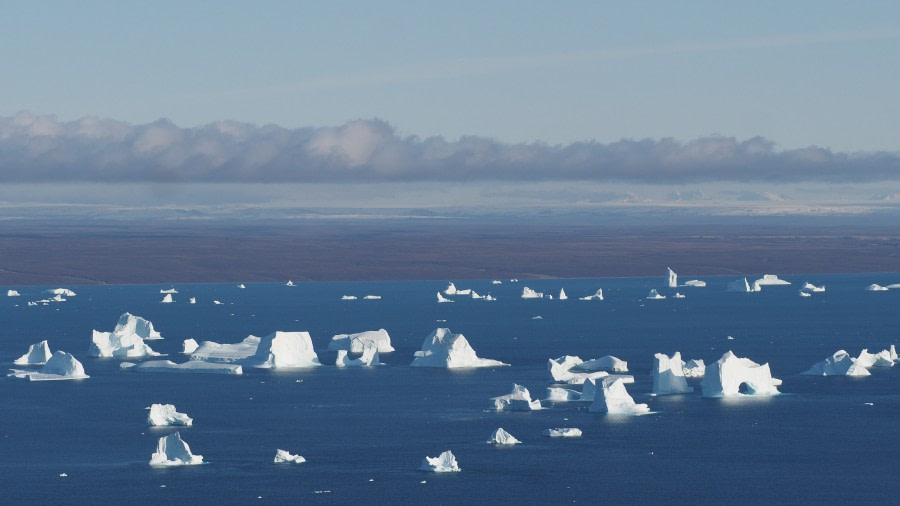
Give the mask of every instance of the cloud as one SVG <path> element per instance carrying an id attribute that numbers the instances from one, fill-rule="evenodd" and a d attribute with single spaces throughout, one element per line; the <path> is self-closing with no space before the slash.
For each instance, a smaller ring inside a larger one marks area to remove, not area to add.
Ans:
<path id="1" fill-rule="evenodd" d="M 705 182 L 863 182 L 900 180 L 900 154 L 892 152 L 842 153 L 819 147 L 780 150 L 769 140 L 760 137 L 744 140 L 725 137 L 707 137 L 684 142 L 673 139 L 622 140 L 610 143 L 590 141 L 562 145 L 502 143 L 485 137 L 468 136 L 455 140 L 400 135 L 395 128 L 380 119 L 353 121 L 340 126 L 287 129 L 272 125 L 261 126 L 225 121 L 194 128 L 181 128 L 164 119 L 143 126 L 90 117 L 64 123 L 50 116 L 21 113 L 11 117 L 0 117 L 0 182 L 240 182 L 273 183 L 535 181 L 589 181 L 663 184 Z"/>

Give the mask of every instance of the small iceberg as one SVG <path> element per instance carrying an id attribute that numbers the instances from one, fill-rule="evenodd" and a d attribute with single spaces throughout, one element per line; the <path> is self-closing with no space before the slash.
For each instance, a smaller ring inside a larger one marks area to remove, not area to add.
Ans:
<path id="1" fill-rule="evenodd" d="M 887 291 L 890 289 L 889 288 L 874 283 L 866 287 L 866 291 Z"/>
<path id="2" fill-rule="evenodd" d="M 177 373 L 243 375 L 243 370 L 241 365 L 222 363 L 214 363 L 197 360 L 191 360 L 181 364 L 177 364 L 169 360 L 151 360 L 138 363 L 124 362 L 120 364 L 120 368 L 131 372 L 146 373 Z"/>
<path id="3" fill-rule="evenodd" d="M 172 303 L 175 301 L 174 300 L 171 293 L 167 294 L 166 294 L 162 300 L 161 303 Z"/>
<path id="4" fill-rule="evenodd" d="M 365 300 L 381 300 L 382 298 L 382 296 L 378 295 L 367 295 L 362 298 Z"/>
<path id="5" fill-rule="evenodd" d="M 659 294 L 657 290 L 655 289 L 651 289 L 648 296 L 647 295 L 646 299 L 651 300 L 661 300 L 666 298 L 666 296 Z"/>
<path id="6" fill-rule="evenodd" d="M 331 351 L 346 350 L 352 353 L 362 353 L 369 343 L 375 344 L 378 353 L 387 353 L 395 351 L 391 344 L 391 337 L 385 329 L 380 329 L 375 331 L 368 331 L 352 334 L 342 334 L 334 335 L 329 343 L 328 350 Z"/>
<path id="7" fill-rule="evenodd" d="M 168 466 L 197 465 L 203 463 L 202 455 L 193 455 L 187 443 L 182 440 L 179 433 L 176 432 L 160 438 L 158 444 L 156 452 L 151 455 L 150 466 Z"/>
<path id="8" fill-rule="evenodd" d="M 690 378 L 702 378 L 705 374 L 705 369 L 706 367 L 704 361 L 701 359 L 691 359 L 686 362 L 683 368 L 684 376 Z"/>
<path id="9" fill-rule="evenodd" d="M 276 454 L 274 458 L 274 463 L 293 463 L 298 464 L 306 462 L 305 458 L 299 455 L 295 455 L 285 450 L 277 449 Z"/>
<path id="10" fill-rule="evenodd" d="M 686 296 L 678 292 L 677 291 L 674 295 L 674 298 L 678 299 L 682 299 Z"/>
<path id="11" fill-rule="evenodd" d="M 521 442 L 506 431 L 502 428 L 498 428 L 491 434 L 490 438 L 487 442 L 490 444 L 499 445 L 511 445 L 520 444 Z"/>
<path id="12" fill-rule="evenodd" d="M 479 300 L 483 299 L 483 297 L 473 290 L 472 290 L 471 294 L 471 298 L 475 300 Z"/>
<path id="13" fill-rule="evenodd" d="M 817 286 L 811 283 L 807 282 L 806 282 L 802 288 L 801 290 L 817 293 L 818 292 L 825 292 L 826 290 L 825 286 Z"/>
<path id="14" fill-rule="evenodd" d="M 494 409 L 498 411 L 529 411 L 542 409 L 540 400 L 532 400 L 530 393 L 525 387 L 517 384 L 513 384 L 513 388 L 511 393 L 505 395 L 492 398 Z"/>
<path id="15" fill-rule="evenodd" d="M 718 397 L 743 395 L 740 391 L 741 387 L 746 387 L 747 395 L 774 395 L 779 394 L 777 387 L 782 381 L 772 377 L 769 364 L 760 365 L 747 358 L 739 358 L 729 350 L 717 361 L 707 366 L 702 383 L 702 397 Z"/>
<path id="16" fill-rule="evenodd" d="M 800 292 L 799 290 L 799 296 L 804 297 L 811 297 L 811 293 L 807 292 L 801 290 Z"/>
<path id="17" fill-rule="evenodd" d="M 190 297 L 189 300 L 189 304 L 196 304 L 196 298 L 194 297 Z"/>
<path id="18" fill-rule="evenodd" d="M 457 295 L 458 291 L 454 283 L 450 282 L 448 286 L 444 291 L 444 294 L 449 295 Z"/>
<path id="19" fill-rule="evenodd" d="M 524 299 L 538 299 L 543 298 L 544 294 L 540 292 L 536 292 L 536 291 L 526 286 L 527 287 L 523 287 L 521 298 Z"/>
<path id="20" fill-rule="evenodd" d="M 503 366 L 508 365 L 496 360 L 481 358 L 477 356 L 475 351 L 468 342 L 463 334 L 455 334 L 446 328 L 437 328 L 426 337 L 420 351 L 415 352 L 415 357 L 410 366 L 415 367 L 466 368 Z"/>
<path id="21" fill-rule="evenodd" d="M 231 363 L 246 359 L 254 355 L 259 347 L 260 338 L 251 335 L 239 343 L 231 344 L 223 344 L 211 341 L 203 341 L 200 345 L 191 355 L 191 361 L 200 361 L 224 363 Z"/>
<path id="22" fill-rule="evenodd" d="M 9 289 L 7 292 L 7 296 L 10 297 L 16 297 L 20 296 L 20 293 L 17 291 L 13 289 Z"/>
<path id="23" fill-rule="evenodd" d="M 349 295 L 343 295 L 341 298 L 341 300 L 357 300 L 357 296 Z"/>
<path id="24" fill-rule="evenodd" d="M 43 340 L 43 341 L 30 345 L 27 352 L 13 362 L 16 365 L 24 366 L 31 365 L 45 365 L 52 356 L 47 340 Z"/>
<path id="25" fill-rule="evenodd" d="M 582 437 L 582 431 L 577 428 L 553 428 L 551 429 L 547 429 L 543 431 L 543 435 L 550 437 Z"/>
<path id="26" fill-rule="evenodd" d="M 82 364 L 72 355 L 58 349 L 47 361 L 41 368 L 35 371 L 29 371 L 12 369 L 8 376 L 33 381 L 71 380 L 84 379 L 90 378 L 85 372 Z"/>
<path id="27" fill-rule="evenodd" d="M 648 405 L 635 403 L 633 399 L 628 393 L 625 387 L 625 383 L 634 383 L 633 377 L 616 375 L 602 378 L 596 383 L 596 388 L 593 402 L 587 411 L 591 412 L 604 413 L 612 415 L 640 415 L 650 413 Z"/>
<path id="28" fill-rule="evenodd" d="M 461 471 L 454 456 L 450 450 L 442 452 L 438 457 L 425 457 L 420 465 L 419 470 L 422 471 L 439 473 L 448 472 L 457 472 Z"/>
<path id="29" fill-rule="evenodd" d="M 175 406 L 171 404 L 153 404 L 148 408 L 149 412 L 147 422 L 151 426 L 191 426 L 193 420 L 185 414 L 177 412 Z"/>
<path id="30" fill-rule="evenodd" d="M 658 353 L 654 355 L 654 359 L 653 368 L 651 372 L 653 381 L 652 392 L 655 395 L 663 395 L 691 393 L 694 389 L 688 385 L 685 377 L 684 370 L 685 364 L 681 357 L 681 353 L 676 351 L 671 357 Z"/>
<path id="31" fill-rule="evenodd" d="M 587 301 L 594 300 L 602 301 L 604 300 L 602 287 L 593 294 L 588 296 L 580 297 L 579 300 Z"/>
<path id="32" fill-rule="evenodd" d="M 872 374 L 862 365 L 861 365 L 844 350 L 839 350 L 823 361 L 815 364 L 801 375 L 830 376 L 868 376 Z"/>
<path id="33" fill-rule="evenodd" d="M 304 331 L 292 332 L 277 331 L 261 338 L 253 357 L 247 358 L 247 365 L 257 368 L 300 368 L 313 367 L 321 365 L 313 346 L 310 334 Z"/>
<path id="34" fill-rule="evenodd" d="M 690 280 L 685 282 L 683 286 L 690 287 L 706 287 L 706 283 L 705 281 L 697 280 Z"/>
<path id="35" fill-rule="evenodd" d="M 564 289 L 565 288 L 561 288 L 558 296 L 558 300 L 566 300 L 569 298 L 568 297 Z"/>
<path id="36" fill-rule="evenodd" d="M 437 292 L 437 302 L 440 303 L 455 302 L 451 299 L 448 299 L 444 297 L 441 293 L 442 292 Z"/>
<path id="37" fill-rule="evenodd" d="M 213 300 L 213 304 L 216 305 L 222 305 L 223 303 L 221 301 L 217 300 Z"/>
<path id="38" fill-rule="evenodd" d="M 753 284 L 760 286 L 784 286 L 792 284 L 785 280 L 779 279 L 777 275 L 771 274 L 764 274 L 762 278 L 757 279 Z"/>
<path id="39" fill-rule="evenodd" d="M 237 285 L 237 288 L 241 289 L 245 289 L 247 287 L 242 283 Z"/>
<path id="40" fill-rule="evenodd" d="M 287 286 L 291 287 L 296 286 L 291 280 L 288 280 L 286 284 L 286 286 Z"/>
<path id="41" fill-rule="evenodd" d="M 494 285 L 498 285 L 502 284 L 502 281 L 500 280 L 494 279 L 496 280 L 492 280 L 492 284 Z"/>
<path id="42" fill-rule="evenodd" d="M 581 357 L 565 355 L 556 359 L 548 359 L 548 367 L 552 380 L 557 383 L 578 384 L 584 384 L 587 379 L 603 377 L 609 374 L 605 371 L 586 371 L 582 372 L 573 370 L 574 367 L 583 363 Z"/>
<path id="43" fill-rule="evenodd" d="M 160 294 L 177 294 L 178 292 L 175 288 L 171 288 L 169 289 L 162 289 L 160 290 Z"/>
<path id="44" fill-rule="evenodd" d="M 181 354 L 189 355 L 195 352 L 199 346 L 198 342 L 192 338 L 183 340 L 182 349 Z"/>
<path id="45" fill-rule="evenodd" d="M 74 291 L 66 288 L 57 288 L 55 289 L 47 290 L 47 292 L 56 295 L 63 297 L 73 297 L 77 295 Z"/>

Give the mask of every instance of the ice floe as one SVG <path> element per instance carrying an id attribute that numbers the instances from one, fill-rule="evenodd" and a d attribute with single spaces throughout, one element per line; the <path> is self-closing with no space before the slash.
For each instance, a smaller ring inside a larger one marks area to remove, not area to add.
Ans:
<path id="1" fill-rule="evenodd" d="M 537 292 L 527 286 L 523 288 L 521 296 L 522 299 L 538 299 L 543 298 L 544 294 L 541 292 Z"/>
<path id="2" fill-rule="evenodd" d="M 175 406 L 171 404 L 162 404 L 154 403 L 147 409 L 149 410 L 147 422 L 150 426 L 191 426 L 193 421 L 189 416 L 184 413 L 177 412 Z"/>
<path id="3" fill-rule="evenodd" d="M 455 457 L 450 450 L 442 452 L 438 457 L 425 457 L 418 470 L 423 471 L 439 473 L 448 472 L 457 472 L 461 471 Z"/>
<path id="4" fill-rule="evenodd" d="M 495 409 L 499 411 L 507 410 L 508 411 L 529 411 L 542 409 L 540 400 L 532 400 L 530 393 L 523 385 L 513 384 L 513 388 L 511 393 L 493 398 L 491 400 Z"/>
<path id="5" fill-rule="evenodd" d="M 131 372 L 146 373 L 175 373 L 240 375 L 244 373 L 241 365 L 226 363 L 222 363 L 206 362 L 198 360 L 191 360 L 180 364 L 167 360 L 151 360 L 138 363 L 124 362 L 120 364 L 120 368 Z"/>
<path id="6" fill-rule="evenodd" d="M 764 274 L 763 276 L 755 281 L 754 284 L 760 286 L 784 286 L 792 284 L 788 281 L 778 278 L 778 276 L 773 274 Z"/>
<path id="7" fill-rule="evenodd" d="M 159 439 L 156 452 L 151 455 L 150 466 L 171 466 L 192 465 L 203 464 L 203 459 L 202 455 L 196 455 L 192 454 L 189 445 L 181 439 L 179 432 L 175 432 Z"/>
<path id="8" fill-rule="evenodd" d="M 547 429 L 543 431 L 543 435 L 550 437 L 582 437 L 582 431 L 577 428 L 553 428 L 551 429 Z"/>
<path id="9" fill-rule="evenodd" d="M 274 458 L 274 463 L 294 463 L 298 464 L 306 462 L 305 458 L 299 455 L 295 455 L 285 450 L 277 449 L 276 454 Z"/>
<path id="10" fill-rule="evenodd" d="M 742 386 L 746 386 L 748 395 L 773 395 L 779 393 L 777 386 L 781 384 L 781 380 L 772 377 L 769 365 L 765 364 L 760 365 L 747 358 L 739 358 L 729 350 L 719 360 L 708 365 L 701 383 L 703 397 L 742 396 L 740 390 Z"/>
<path id="11" fill-rule="evenodd" d="M 595 300 L 602 301 L 604 300 L 602 287 L 601 289 L 597 289 L 595 293 L 591 295 L 580 297 L 579 300 L 582 300 L 586 301 Z"/>
<path id="12" fill-rule="evenodd" d="M 13 362 L 16 365 L 45 365 L 52 355 L 47 340 L 43 340 L 43 341 L 30 345 L 27 352 Z"/>
<path id="13" fill-rule="evenodd" d="M 391 344 L 391 337 L 385 329 L 374 330 L 351 334 L 342 334 L 334 335 L 331 340 L 328 347 L 328 351 L 346 350 L 352 353 L 362 353 L 368 343 L 374 344 L 379 353 L 387 353 L 395 351 Z"/>
<path id="14" fill-rule="evenodd" d="M 489 440 L 487 442 L 491 444 L 498 445 L 512 445 L 518 444 L 522 443 L 508 432 L 502 428 L 497 428 L 491 435 Z"/>
<path id="15" fill-rule="evenodd" d="M 625 387 L 625 383 L 633 383 L 634 379 L 630 376 L 614 375 L 597 379 L 594 399 L 587 411 L 591 412 L 604 413 L 612 415 L 638 415 L 650 413 L 648 405 L 635 403 L 633 398 L 629 395 Z"/>
<path id="16" fill-rule="evenodd" d="M 72 355 L 60 350 L 54 353 L 40 369 L 32 371 L 12 369 L 8 376 L 33 381 L 68 380 L 86 379 L 90 377 L 86 374 L 82 364 Z"/>
<path id="17" fill-rule="evenodd" d="M 802 373 L 804 375 L 829 376 L 869 376 L 871 373 L 862 365 L 857 363 L 857 360 L 853 358 L 844 350 L 839 350 L 823 361 L 815 364 L 808 370 Z"/>
<path id="18" fill-rule="evenodd" d="M 426 337 L 420 351 L 415 352 L 415 357 L 410 365 L 414 367 L 468 368 L 501 366 L 508 365 L 496 360 L 479 358 L 463 334 L 455 334 L 446 328 L 437 328 Z"/>
<path id="19" fill-rule="evenodd" d="M 290 332 L 277 331 L 261 338 L 254 356 L 247 359 L 246 365 L 258 368 L 299 368 L 312 367 L 321 365 L 313 346 L 310 334 L 304 331 Z"/>
<path id="20" fill-rule="evenodd" d="M 653 383 L 652 389 L 652 393 L 656 395 L 681 394 L 693 392 L 693 388 L 688 385 L 684 373 L 684 361 L 682 360 L 680 352 L 676 351 L 671 357 L 658 353 L 654 355 L 654 360 L 653 367 L 651 371 Z"/>

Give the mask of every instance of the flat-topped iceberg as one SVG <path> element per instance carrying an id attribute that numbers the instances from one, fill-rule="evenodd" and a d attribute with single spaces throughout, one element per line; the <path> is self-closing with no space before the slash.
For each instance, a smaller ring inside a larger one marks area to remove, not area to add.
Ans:
<path id="1" fill-rule="evenodd" d="M 771 274 L 764 274 L 763 276 L 755 281 L 754 284 L 761 286 L 784 286 L 792 284 L 788 281 L 780 279 L 777 275 Z"/>
<path id="2" fill-rule="evenodd" d="M 553 428 L 551 429 L 547 429 L 543 431 L 543 435 L 550 437 L 582 437 L 582 431 L 577 428 Z"/>
<path id="3" fill-rule="evenodd" d="M 193 421 L 187 414 L 178 412 L 173 404 L 158 404 L 156 403 L 147 408 L 149 411 L 147 421 L 150 426 L 191 426 Z"/>
<path id="4" fill-rule="evenodd" d="M 414 367 L 468 368 L 501 366 L 508 365 L 496 360 L 479 358 L 463 334 L 455 334 L 446 328 L 437 328 L 426 337 L 420 351 L 415 352 L 415 357 L 410 365 Z"/>
<path id="5" fill-rule="evenodd" d="M 683 286 L 692 287 L 706 287 L 706 283 L 705 281 L 697 280 L 690 280 L 685 282 Z"/>
<path id="6" fill-rule="evenodd" d="M 200 360 L 208 362 L 230 363 L 237 362 L 250 357 L 256 353 L 260 342 L 260 338 L 252 335 L 246 338 L 239 343 L 231 344 L 223 344 L 211 341 L 204 341 L 200 345 L 191 355 L 191 360 L 196 361 Z"/>
<path id="7" fill-rule="evenodd" d="M 498 428 L 491 434 L 490 438 L 487 442 L 490 444 L 501 445 L 511 445 L 520 444 L 521 442 L 509 433 L 502 428 Z"/>
<path id="8" fill-rule="evenodd" d="M 552 380 L 556 382 L 571 384 L 584 384 L 587 379 L 603 377 L 609 374 L 604 371 L 572 371 L 574 367 L 583 363 L 581 357 L 565 355 L 556 359 L 548 359 L 548 367 Z"/>
<path id="9" fill-rule="evenodd" d="M 772 377 L 769 364 L 760 365 L 747 358 L 739 358 L 729 350 L 717 361 L 707 366 L 703 381 L 701 383 L 703 397 L 718 397 L 743 395 L 740 391 L 742 386 L 746 386 L 748 395 L 774 395 L 779 393 L 777 386 L 781 384 L 781 380 Z"/>
<path id="10" fill-rule="evenodd" d="M 539 400 L 532 400 L 530 393 L 525 386 L 513 384 L 513 388 L 511 393 L 501 396 L 491 398 L 494 408 L 498 411 L 508 410 L 509 411 L 529 411 L 543 409 Z"/>
<path id="11" fill-rule="evenodd" d="M 367 331 L 351 334 L 342 334 L 334 335 L 331 340 L 328 347 L 328 351 L 346 350 L 352 353 L 361 353 L 370 343 L 374 345 L 379 353 L 387 353 L 395 351 L 391 344 L 391 337 L 385 329 L 380 329 L 373 331 Z"/>
<path id="12" fill-rule="evenodd" d="M 591 295 L 580 297 L 579 300 L 589 301 L 591 300 L 595 300 L 600 301 L 604 300 L 603 296 L 603 292 L 602 288 L 598 289 L 597 289 L 595 293 Z"/>
<path id="13" fill-rule="evenodd" d="M 622 360 L 614 356 L 608 355 L 599 358 L 581 362 L 570 367 L 569 372 L 591 372 L 598 371 L 621 372 L 627 372 L 628 368 L 627 361 Z"/>
<path id="14" fill-rule="evenodd" d="M 27 352 L 13 362 L 16 365 L 45 365 L 52 355 L 47 340 L 43 340 L 43 341 L 30 345 Z"/>
<path id="15" fill-rule="evenodd" d="M 827 376 L 868 376 L 871 374 L 865 367 L 861 365 L 844 350 L 839 350 L 831 356 L 822 361 L 815 364 L 808 370 L 802 373 L 804 375 Z"/>
<path id="16" fill-rule="evenodd" d="M 544 294 L 540 292 L 536 292 L 536 291 L 526 286 L 527 287 L 523 287 L 521 298 L 524 299 L 538 299 L 543 298 Z"/>
<path id="17" fill-rule="evenodd" d="M 295 455 L 285 450 L 277 449 L 276 454 L 274 458 L 274 463 L 294 463 L 298 464 L 306 462 L 305 458 L 299 455 Z"/>
<path id="18" fill-rule="evenodd" d="M 254 356 L 247 359 L 246 364 L 252 367 L 261 368 L 299 368 L 312 367 L 321 365 L 313 346 L 310 334 L 304 331 L 292 332 L 277 331 L 261 338 Z"/>
<path id="19" fill-rule="evenodd" d="M 229 363 L 218 363 L 193 360 L 178 364 L 169 360 L 152 360 L 139 363 L 124 362 L 120 364 L 120 368 L 131 372 L 148 373 L 175 373 L 239 375 L 243 374 L 242 366 Z"/>
<path id="20" fill-rule="evenodd" d="M 683 368 L 684 376 L 691 378 L 699 378 L 704 376 L 706 367 L 704 361 L 701 359 L 691 359 L 686 362 Z"/>
<path id="21" fill-rule="evenodd" d="M 182 349 L 181 353 L 186 355 L 190 355 L 196 351 L 199 347 L 199 343 L 193 338 L 189 338 L 184 340 L 182 344 Z"/>
<path id="22" fill-rule="evenodd" d="M 677 287 L 677 275 L 672 269 L 667 267 L 667 285 L 669 288 L 673 288 Z"/>
<path id="23" fill-rule="evenodd" d="M 683 394 L 693 392 L 693 388 L 688 386 L 684 372 L 684 361 L 682 360 L 680 352 L 676 351 L 671 357 L 658 353 L 654 355 L 653 367 L 651 371 L 653 383 L 652 389 L 652 393 L 656 395 Z"/>
<path id="24" fill-rule="evenodd" d="M 456 458 L 450 450 L 442 452 L 438 457 L 425 457 L 420 465 L 419 470 L 422 471 L 439 473 L 448 472 L 459 472 L 461 470 L 457 463 Z"/>
<path id="25" fill-rule="evenodd" d="M 58 288 L 47 290 L 47 292 L 56 295 L 67 297 L 73 297 L 77 295 L 74 291 L 66 288 Z"/>
<path id="26" fill-rule="evenodd" d="M 635 403 L 633 398 L 629 395 L 624 384 L 634 382 L 633 377 L 629 376 L 614 375 L 598 379 L 597 386 L 593 402 L 587 411 L 591 412 L 604 413 L 612 415 L 639 415 L 646 414 L 650 412 L 648 405 Z"/>
<path id="27" fill-rule="evenodd" d="M 8 376 L 33 381 L 70 380 L 85 379 L 89 378 L 84 369 L 82 364 L 72 355 L 58 349 L 41 368 L 35 371 L 31 371 L 12 369 Z"/>
<path id="28" fill-rule="evenodd" d="M 177 294 L 178 292 L 174 287 L 172 288 L 166 289 L 162 289 L 160 290 L 160 294 Z"/>
<path id="29" fill-rule="evenodd" d="M 856 359 L 856 363 L 866 368 L 875 367 L 893 367 L 896 355 L 892 356 L 891 350 L 883 350 L 874 354 L 868 352 L 868 349 L 863 349 Z"/>
<path id="30" fill-rule="evenodd" d="M 887 291 L 890 289 L 889 288 L 874 283 L 866 287 L 866 291 Z"/>
<path id="31" fill-rule="evenodd" d="M 343 295 L 341 298 L 341 300 L 357 300 L 357 296 L 349 295 Z"/>
<path id="32" fill-rule="evenodd" d="M 382 298 L 382 296 L 378 295 L 366 295 L 362 298 L 365 300 L 381 300 Z"/>
<path id="33" fill-rule="evenodd" d="M 193 455 L 187 443 L 182 440 L 179 433 L 176 432 L 160 438 L 158 444 L 156 452 L 151 455 L 150 466 L 168 466 L 197 465 L 203 463 L 202 455 Z"/>
<path id="34" fill-rule="evenodd" d="M 437 302 L 440 303 L 454 302 L 454 300 L 445 298 L 440 292 L 437 292 Z"/>
<path id="35" fill-rule="evenodd" d="M 9 289 L 7 292 L 7 296 L 10 297 L 15 297 L 20 296 L 20 293 L 17 291 L 13 289 Z"/>
<path id="36" fill-rule="evenodd" d="M 349 357 L 347 350 L 338 350 L 335 365 L 339 367 L 366 367 L 376 365 L 381 365 L 379 354 L 377 347 L 373 344 L 369 344 L 363 350 L 359 358 L 353 359 Z"/>
<path id="37" fill-rule="evenodd" d="M 655 289 L 651 289 L 648 296 L 646 298 L 650 300 L 659 300 L 664 299 L 667 297 L 666 296 L 659 294 L 657 290 Z"/>

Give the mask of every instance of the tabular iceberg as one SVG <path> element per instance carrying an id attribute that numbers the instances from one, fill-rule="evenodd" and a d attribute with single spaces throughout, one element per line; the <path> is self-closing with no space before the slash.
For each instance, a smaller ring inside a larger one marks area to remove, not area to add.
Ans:
<path id="1" fill-rule="evenodd" d="M 603 296 L 603 292 L 602 288 L 600 288 L 593 294 L 588 296 L 580 297 L 579 300 L 589 301 L 592 300 L 596 300 L 600 301 L 604 300 Z"/>
<path id="2" fill-rule="evenodd" d="M 706 287 L 706 283 L 705 281 L 697 280 L 689 280 L 684 283 L 684 286 L 693 287 Z"/>
<path id="3" fill-rule="evenodd" d="M 659 294 L 657 290 L 655 289 L 651 289 L 648 296 L 646 298 L 650 300 L 659 300 L 664 299 L 667 297 L 666 296 Z"/>
<path id="4" fill-rule="evenodd" d="M 779 279 L 777 275 L 769 274 L 764 274 L 762 278 L 757 279 L 754 283 L 755 285 L 764 286 L 784 286 L 792 284 L 785 280 Z"/>
<path id="5" fill-rule="evenodd" d="M 511 445 L 520 444 L 521 442 L 506 431 L 502 428 L 498 428 L 492 433 L 490 438 L 487 442 L 491 444 L 500 445 Z"/>
<path id="6" fill-rule="evenodd" d="M 352 353 L 362 353 L 366 346 L 370 343 L 374 344 L 379 353 L 387 353 L 395 351 L 391 344 L 390 334 L 384 329 L 380 329 L 376 331 L 367 331 L 351 334 L 342 334 L 334 335 L 331 340 L 328 347 L 328 351 L 346 350 Z"/>
<path id="7" fill-rule="evenodd" d="M 648 405 L 635 403 L 633 399 L 628 393 L 625 387 L 625 383 L 633 383 L 633 378 L 629 376 L 620 376 L 610 376 L 600 379 L 597 385 L 598 387 L 595 392 L 594 400 L 588 410 L 590 412 L 604 413 L 614 415 L 618 414 L 631 415 L 637 415 L 646 414 L 650 412 Z"/>
<path id="8" fill-rule="evenodd" d="M 149 410 L 147 421 L 150 426 L 192 426 L 192 419 L 186 414 L 177 412 L 175 406 L 171 404 L 153 404 L 148 408 Z"/>
<path id="9" fill-rule="evenodd" d="M 582 431 L 577 428 L 554 428 L 552 429 L 547 429 L 543 431 L 543 435 L 551 437 L 582 437 Z"/>
<path id="10" fill-rule="evenodd" d="M 704 361 L 701 359 L 691 359 L 686 362 L 684 366 L 683 371 L 685 376 L 691 378 L 697 378 L 705 376 L 705 369 L 706 367 Z"/>
<path id="11" fill-rule="evenodd" d="M 357 297 L 352 295 L 343 295 L 341 298 L 341 300 L 357 300 Z"/>
<path id="12" fill-rule="evenodd" d="M 259 346 L 260 338 L 251 335 L 239 343 L 231 344 L 223 344 L 210 341 L 204 341 L 200 345 L 191 355 L 191 360 L 196 361 L 200 360 L 209 362 L 230 363 L 236 362 L 253 356 L 256 352 Z"/>
<path id="13" fill-rule="evenodd" d="M 729 350 L 717 361 L 707 366 L 703 381 L 701 383 L 703 397 L 737 396 L 741 394 L 740 389 L 742 385 L 746 385 L 749 395 L 774 395 L 779 393 L 777 386 L 781 384 L 781 380 L 772 377 L 769 364 L 760 365 L 747 358 L 739 358 Z"/>
<path id="14" fill-rule="evenodd" d="M 539 299 L 544 297 L 543 293 L 535 291 L 527 286 L 523 288 L 521 296 L 522 299 Z"/>
<path id="15" fill-rule="evenodd" d="M 875 367 L 893 367 L 895 358 L 893 357 L 890 350 L 883 350 L 875 354 L 869 353 L 867 349 L 863 349 L 860 354 L 856 359 L 856 363 L 866 368 Z"/>
<path id="16" fill-rule="evenodd" d="M 861 365 L 844 350 L 839 350 L 823 361 L 815 364 L 808 370 L 802 373 L 804 375 L 829 376 L 868 376 L 871 374 L 866 368 Z"/>
<path id="17" fill-rule="evenodd" d="M 173 288 L 167 289 L 162 289 L 160 290 L 160 294 L 177 294 L 178 292 L 174 287 Z"/>
<path id="18" fill-rule="evenodd" d="M 156 452 L 151 455 L 150 466 L 169 466 L 194 465 L 203 464 L 202 455 L 193 455 L 187 443 L 182 440 L 179 433 L 175 432 L 159 439 Z"/>
<path id="19" fill-rule="evenodd" d="M 17 291 L 13 289 L 9 289 L 7 292 L 7 296 L 10 297 L 15 297 L 20 296 L 20 293 Z"/>
<path id="20" fill-rule="evenodd" d="M 804 291 L 800 290 L 802 291 L 799 291 L 799 296 L 804 297 L 811 297 L 811 293 Z"/>
<path id="21" fill-rule="evenodd" d="M 548 367 L 552 380 L 556 382 L 561 382 L 569 384 L 584 384 L 587 379 L 603 377 L 609 374 L 604 371 L 587 371 L 581 372 L 572 370 L 574 367 L 583 363 L 581 357 L 565 355 L 556 359 L 548 359 Z"/>
<path id="22" fill-rule="evenodd" d="M 241 375 L 243 372 L 242 366 L 228 363 L 214 363 L 197 360 L 191 360 L 185 363 L 177 364 L 169 360 L 152 360 L 136 364 L 129 362 L 124 362 L 120 364 L 120 368 L 131 372 L 150 373 L 177 373 Z"/>
<path id="23" fill-rule="evenodd" d="M 198 349 L 199 345 L 197 341 L 192 338 L 183 340 L 182 349 L 181 354 L 189 355 L 193 353 Z"/>
<path id="24" fill-rule="evenodd" d="M 658 353 L 654 355 L 654 362 L 652 371 L 652 378 L 653 382 L 652 393 L 656 395 L 681 394 L 693 392 L 693 388 L 688 385 L 684 373 L 684 361 L 682 360 L 680 352 L 676 352 L 670 357 Z"/>
<path id="25" fill-rule="evenodd" d="M 305 458 L 299 455 L 295 455 L 285 450 L 277 449 L 276 454 L 274 458 L 274 463 L 294 463 L 298 464 L 306 462 Z"/>
<path id="26" fill-rule="evenodd" d="M 457 472 L 461 471 L 454 456 L 450 450 L 442 452 L 438 457 L 425 457 L 420 465 L 419 470 L 423 471 L 439 473 L 446 472 Z"/>
<path id="27" fill-rule="evenodd" d="M 539 410 L 542 408 L 540 400 L 532 400 L 530 392 L 523 386 L 514 383 L 512 393 L 492 398 L 494 408 L 498 411 L 506 410 L 513 411 L 526 411 Z"/>
<path id="28" fill-rule="evenodd" d="M 295 368 L 312 367 L 321 365 L 313 346 L 310 334 L 304 331 L 294 332 L 288 332 L 276 331 L 260 339 L 255 355 L 247 359 L 247 365 L 258 368 Z"/>
<path id="29" fill-rule="evenodd" d="M 866 291 L 886 291 L 890 290 L 886 287 L 874 283 L 866 287 Z"/>
<path id="30" fill-rule="evenodd" d="M 581 362 L 570 367 L 570 372 L 591 372 L 598 371 L 621 372 L 628 372 L 627 362 L 616 357 L 608 355 L 599 358 Z"/>
<path id="31" fill-rule="evenodd" d="M 508 365 L 496 360 L 479 358 L 463 334 L 455 334 L 446 328 L 437 328 L 426 337 L 420 351 L 415 352 L 415 357 L 410 365 L 414 367 L 468 368 L 501 366 Z"/>
<path id="32" fill-rule="evenodd" d="M 90 378 L 85 372 L 82 364 L 72 355 L 58 349 L 38 371 L 29 371 L 12 369 L 8 376 L 33 381 L 67 380 L 84 379 Z"/>
<path id="33" fill-rule="evenodd" d="M 52 355 L 47 340 L 43 340 L 43 341 L 30 345 L 27 352 L 13 362 L 16 365 L 45 365 Z"/>

